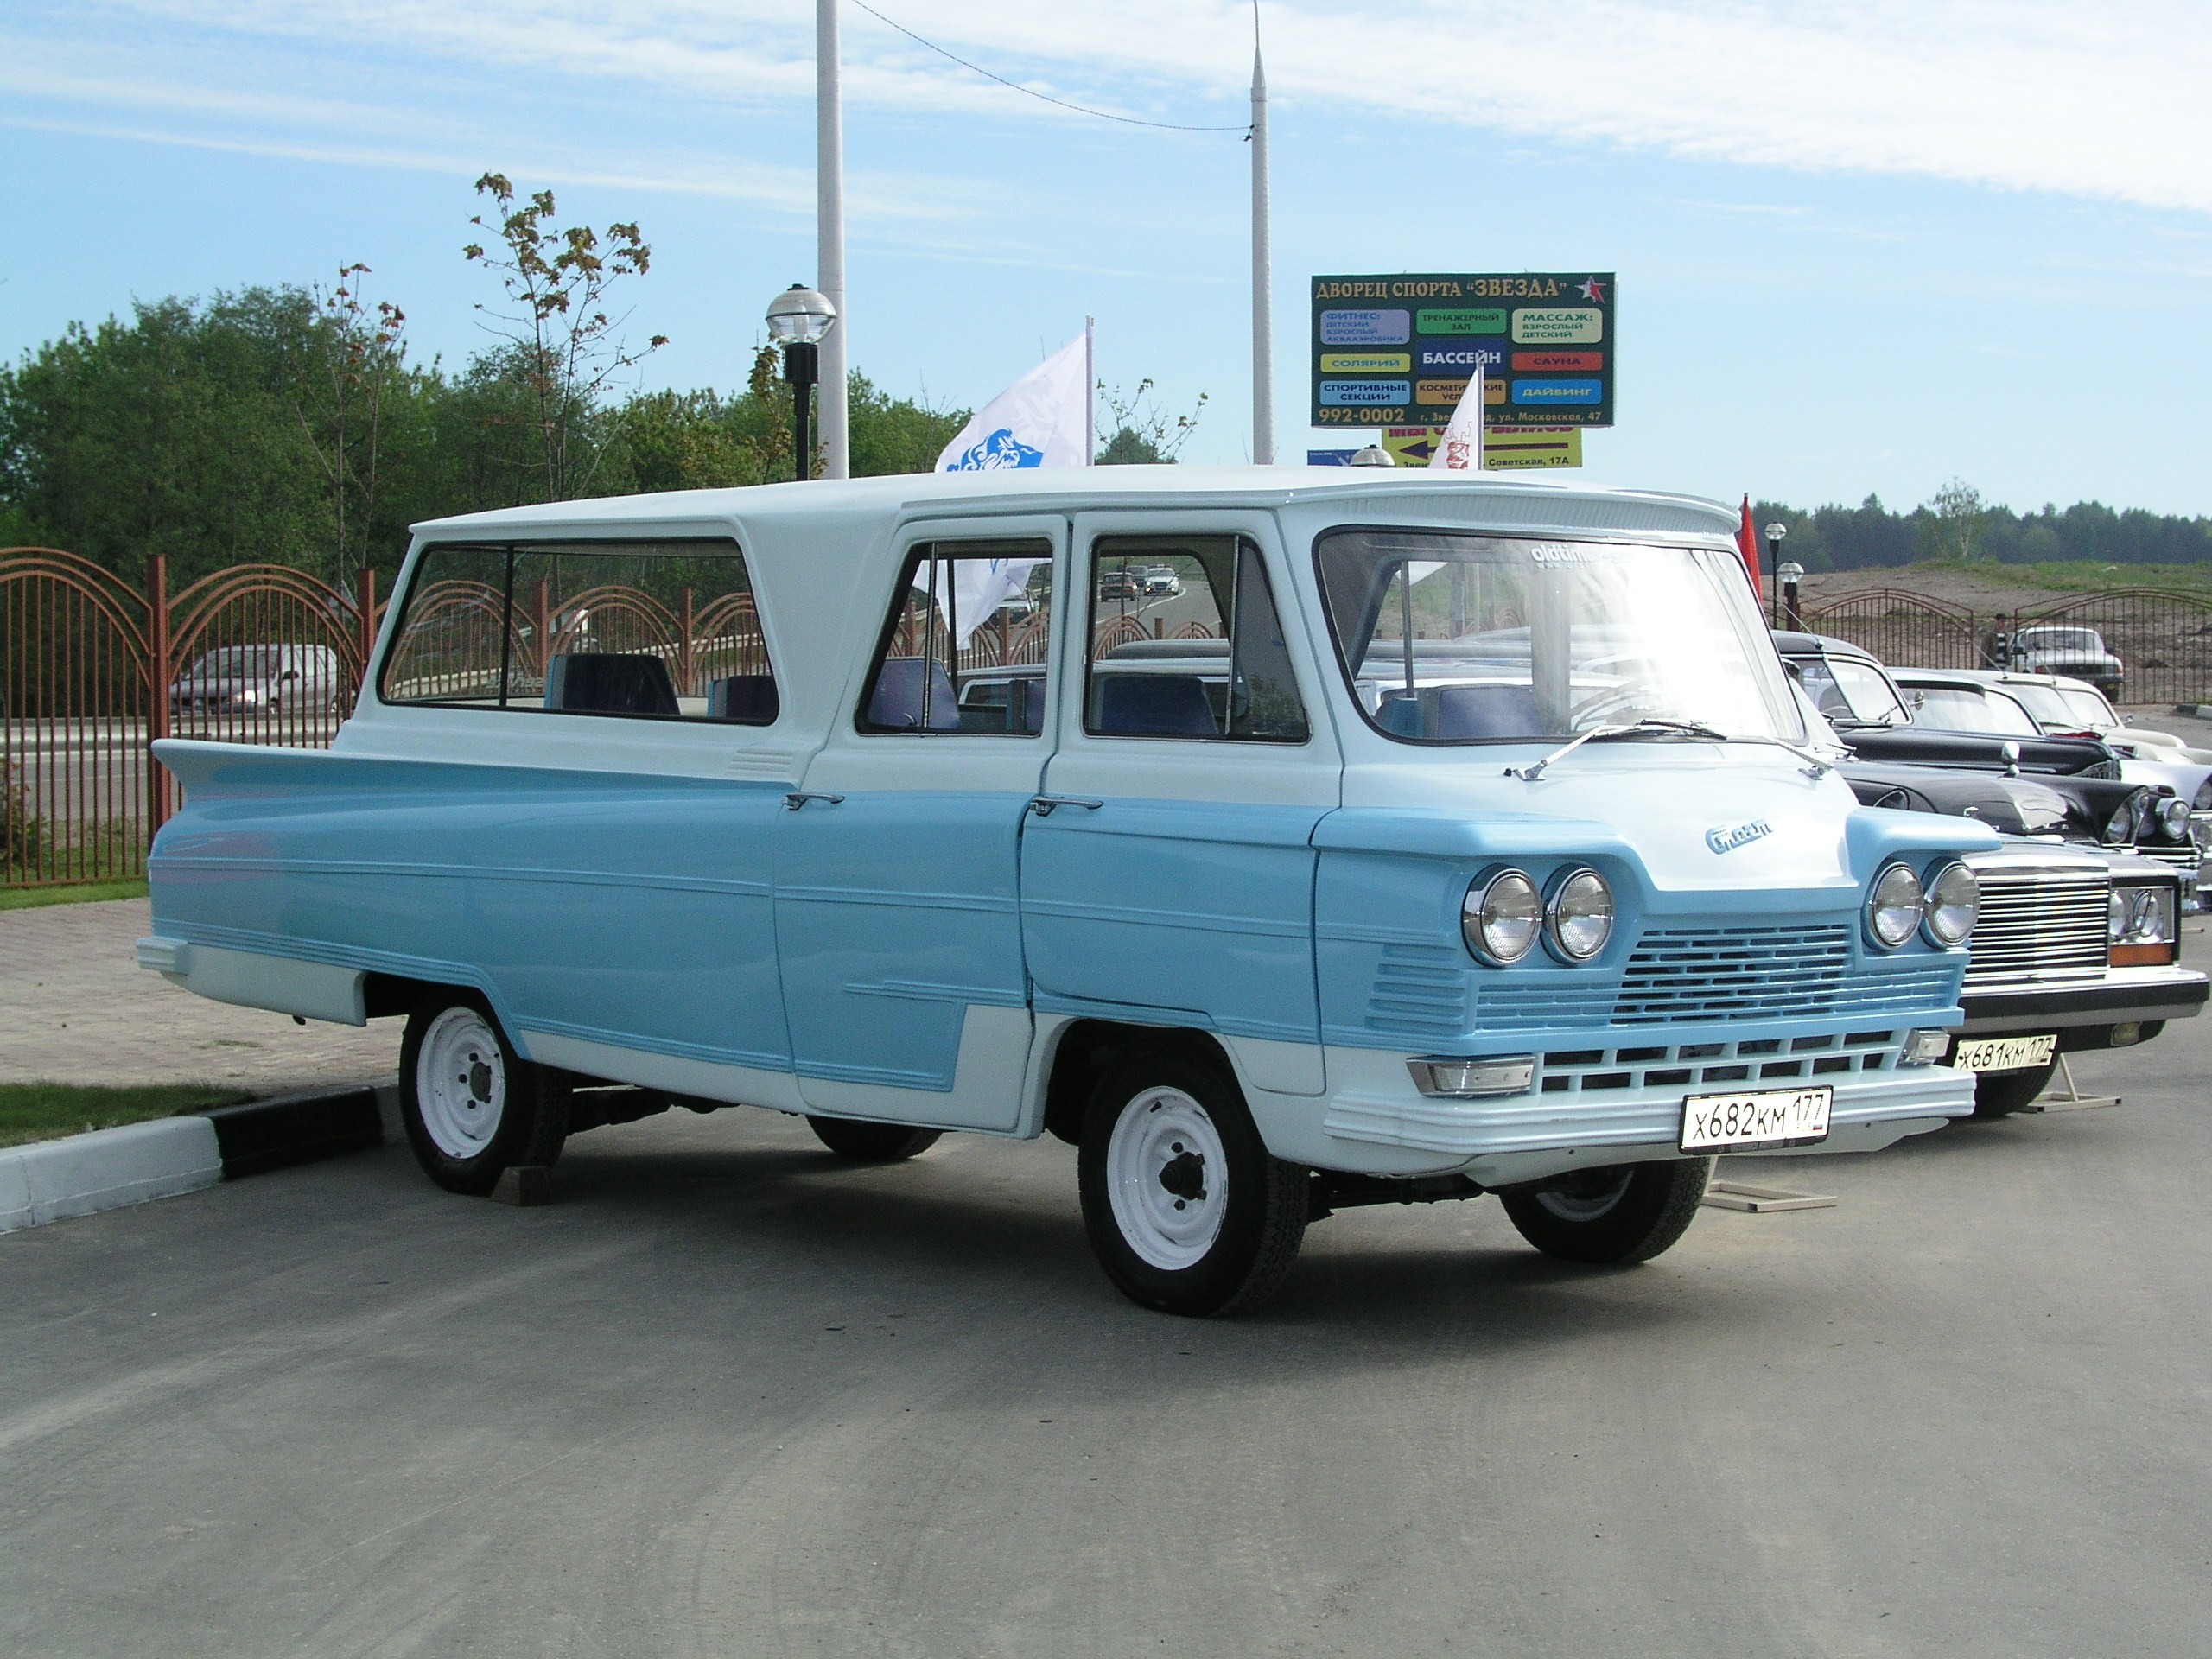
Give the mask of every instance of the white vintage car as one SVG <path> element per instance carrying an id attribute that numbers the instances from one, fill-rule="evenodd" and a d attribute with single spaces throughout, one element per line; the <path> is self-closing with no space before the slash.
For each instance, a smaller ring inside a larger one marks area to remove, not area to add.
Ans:
<path id="1" fill-rule="evenodd" d="M 154 928 L 139 960 L 205 995 L 340 1022 L 404 1016 L 404 1116 L 423 1168 L 461 1193 L 552 1160 L 569 1134 L 679 1103 L 803 1113 L 833 1153 L 875 1160 L 912 1157 L 946 1130 L 1076 1142 L 1087 1230 L 1112 1281 L 1147 1306 L 1197 1313 L 1252 1306 L 1281 1280 L 1309 1223 L 1347 1205 L 1497 1196 L 1535 1247 L 1582 1262 L 1644 1260 L 1681 1236 L 1720 1153 L 1872 1150 L 1971 1110 L 1973 1078 L 1945 1066 L 1978 900 L 1961 855 L 1995 839 L 1970 821 L 1861 807 L 1808 736 L 1732 549 L 1733 509 L 1684 497 L 1409 474 L 1135 467 L 823 482 L 530 507 L 420 525 L 359 705 L 328 752 L 163 742 L 186 802 L 151 853 Z"/>

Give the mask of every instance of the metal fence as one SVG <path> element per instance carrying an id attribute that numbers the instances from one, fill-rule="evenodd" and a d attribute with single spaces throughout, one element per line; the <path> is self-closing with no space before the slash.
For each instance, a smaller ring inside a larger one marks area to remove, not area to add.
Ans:
<path id="1" fill-rule="evenodd" d="M 1942 669 L 2006 666 L 2000 641 L 2026 629 L 2050 626 L 2094 629 L 2122 667 L 2118 700 L 2143 706 L 2212 702 L 2212 599 L 2146 588 L 2065 596 L 2008 611 L 1975 612 L 1897 588 L 1870 591 L 1802 611 L 1802 625 L 1808 630 L 1845 639 L 1892 666 Z"/>
<path id="2" fill-rule="evenodd" d="M 250 743 L 324 747 L 356 696 L 379 613 L 371 575 L 349 595 L 289 567 L 247 565 L 222 571 L 171 595 L 163 559 L 153 557 L 143 591 L 90 561 L 57 549 L 0 549 L 0 888 L 54 886 L 141 876 L 149 839 L 174 808 L 173 779 L 151 757 L 150 743 L 169 734 Z"/>

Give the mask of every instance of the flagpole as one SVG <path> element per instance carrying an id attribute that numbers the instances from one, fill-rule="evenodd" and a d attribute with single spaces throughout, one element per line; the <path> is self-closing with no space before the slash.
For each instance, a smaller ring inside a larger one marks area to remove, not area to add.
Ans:
<path id="1" fill-rule="evenodd" d="M 1267 91 L 1258 34 L 1258 12 L 1255 0 L 1254 73 L 1251 92 L 1252 196 L 1253 463 L 1271 466 L 1274 460 L 1271 341 L 1269 166 Z"/>
<path id="2" fill-rule="evenodd" d="M 1095 465 L 1096 451 L 1095 408 L 1096 384 L 1095 370 L 1095 320 L 1087 315 L 1085 321 L 1085 439 L 1084 463 L 1086 467 Z"/>
<path id="3" fill-rule="evenodd" d="M 836 321 L 819 343 L 818 429 L 825 478 L 842 479 L 850 476 L 848 380 L 849 319 L 846 285 L 838 0 L 817 0 L 817 289 L 834 306 Z"/>

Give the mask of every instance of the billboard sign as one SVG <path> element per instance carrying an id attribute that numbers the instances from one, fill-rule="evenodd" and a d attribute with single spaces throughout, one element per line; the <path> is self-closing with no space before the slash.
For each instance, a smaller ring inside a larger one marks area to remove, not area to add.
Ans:
<path id="1" fill-rule="evenodd" d="M 1316 276 L 1312 281 L 1313 423 L 1319 428 L 1375 428 L 1445 424 L 1477 372 L 1486 375 L 1486 424 L 1497 429 L 1609 427 L 1613 422 L 1615 283 L 1612 273 L 1542 273 Z"/>

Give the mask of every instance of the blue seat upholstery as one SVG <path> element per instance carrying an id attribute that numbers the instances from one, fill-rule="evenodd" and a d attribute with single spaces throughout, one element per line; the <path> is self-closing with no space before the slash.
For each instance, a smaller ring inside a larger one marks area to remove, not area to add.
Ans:
<path id="1" fill-rule="evenodd" d="M 1539 737 L 1546 734 L 1532 689 L 1522 684 L 1448 685 L 1438 693 L 1436 736 L 1446 739 Z"/>
<path id="2" fill-rule="evenodd" d="M 1116 674 L 1099 677 L 1093 686 L 1096 702 L 1093 729 L 1103 734 L 1217 737 L 1219 731 L 1202 681 L 1198 676 Z"/>
<path id="3" fill-rule="evenodd" d="M 866 716 L 866 724 L 874 728 L 910 731 L 922 729 L 923 685 L 929 685 L 929 731 L 958 732 L 961 721 L 957 694 L 944 666 L 936 660 L 916 658 L 888 658 L 882 661 Z"/>
<path id="4" fill-rule="evenodd" d="M 716 679 L 709 683 L 708 714 L 710 719 L 751 724 L 772 724 L 779 711 L 779 697 L 772 674 L 735 676 Z"/>
<path id="5" fill-rule="evenodd" d="M 674 685 L 665 662 L 660 657 L 632 653 L 579 652 L 554 655 L 548 668 L 543 707 L 568 712 L 675 716 L 680 713 Z"/>
<path id="6" fill-rule="evenodd" d="M 1418 697 L 1393 694 L 1383 696 L 1376 711 L 1376 723 L 1385 731 L 1402 737 L 1418 737 L 1421 735 L 1421 709 Z"/>

